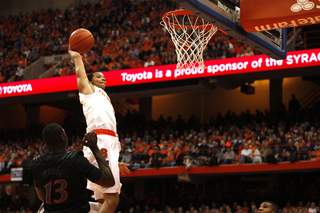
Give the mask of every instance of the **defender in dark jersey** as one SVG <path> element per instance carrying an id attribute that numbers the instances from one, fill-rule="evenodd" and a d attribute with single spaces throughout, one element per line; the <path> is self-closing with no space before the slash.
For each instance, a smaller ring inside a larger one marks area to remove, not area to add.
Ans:
<path id="1" fill-rule="evenodd" d="M 86 194 L 86 188 L 87 182 L 86 178 L 93 182 L 105 187 L 111 187 L 115 184 L 114 179 L 108 164 L 97 146 L 97 137 L 95 132 L 90 132 L 85 135 L 83 140 L 83 144 L 91 149 L 98 163 L 99 169 L 92 165 L 83 155 L 82 151 L 65 151 L 68 143 L 68 138 L 64 130 L 60 125 L 53 123 L 45 127 L 42 133 L 44 141 L 51 150 L 51 154 L 42 154 L 33 159 L 31 166 L 34 178 L 35 188 L 39 199 L 44 202 L 45 213 L 88 213 L 90 209 Z"/>

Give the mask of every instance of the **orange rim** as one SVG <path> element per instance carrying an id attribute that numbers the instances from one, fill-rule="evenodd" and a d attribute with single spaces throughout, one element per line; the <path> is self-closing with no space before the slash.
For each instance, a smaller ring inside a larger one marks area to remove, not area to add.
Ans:
<path id="1" fill-rule="evenodd" d="M 209 23 L 205 25 L 190 26 L 181 24 L 177 24 L 171 23 L 166 20 L 166 18 L 173 15 L 177 16 L 182 15 L 192 15 L 196 16 L 196 15 L 189 11 L 185 9 L 181 9 L 183 10 L 177 10 L 168 12 L 163 15 L 162 20 L 164 22 L 168 25 L 173 26 L 179 28 L 181 28 L 181 26 L 185 28 L 190 29 L 198 28 L 202 30 L 211 30 L 213 28 L 218 28 L 212 24 L 209 24 Z"/>

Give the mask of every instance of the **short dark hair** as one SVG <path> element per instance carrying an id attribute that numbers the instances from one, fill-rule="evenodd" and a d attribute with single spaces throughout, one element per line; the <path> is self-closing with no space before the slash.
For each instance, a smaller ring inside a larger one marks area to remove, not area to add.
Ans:
<path id="1" fill-rule="evenodd" d="M 95 73 L 100 72 L 102 71 L 94 71 L 90 73 L 87 75 L 87 77 L 90 83 L 92 80 L 94 72 Z"/>
<path id="2" fill-rule="evenodd" d="M 275 203 L 271 201 L 263 201 L 266 202 L 270 203 L 274 211 L 276 211 L 278 213 L 279 211 L 279 206 Z"/>
<path id="3" fill-rule="evenodd" d="M 51 123 L 44 128 L 42 132 L 42 136 L 45 143 L 50 147 L 57 143 L 57 142 L 61 140 L 61 134 L 63 134 L 63 129 L 59 124 L 55 123 Z"/>

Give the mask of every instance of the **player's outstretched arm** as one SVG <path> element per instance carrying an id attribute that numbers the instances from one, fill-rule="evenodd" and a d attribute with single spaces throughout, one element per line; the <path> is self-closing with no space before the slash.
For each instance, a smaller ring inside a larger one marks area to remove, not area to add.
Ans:
<path id="1" fill-rule="evenodd" d="M 108 188 L 114 186 L 115 182 L 115 181 L 110 168 L 107 162 L 99 149 L 97 145 L 97 134 L 93 131 L 92 131 L 84 135 L 83 141 L 83 145 L 88 146 L 91 150 L 95 157 L 99 167 L 102 171 L 102 175 L 100 179 L 95 183 L 97 184 Z"/>
<path id="2" fill-rule="evenodd" d="M 75 71 L 77 78 L 77 84 L 79 92 L 83 94 L 92 94 L 93 92 L 92 86 L 90 85 L 88 80 L 86 74 L 85 68 L 82 60 L 82 56 L 77 52 L 76 51 L 72 51 L 69 46 L 68 52 L 72 61 L 74 62 L 75 67 Z"/>

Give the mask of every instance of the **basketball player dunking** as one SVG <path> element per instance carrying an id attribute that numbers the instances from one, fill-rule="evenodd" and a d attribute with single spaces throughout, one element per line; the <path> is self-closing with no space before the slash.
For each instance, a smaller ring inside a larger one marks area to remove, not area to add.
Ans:
<path id="1" fill-rule="evenodd" d="M 92 72 L 87 77 L 81 55 L 78 52 L 72 51 L 69 46 L 69 54 L 75 65 L 75 70 L 77 78 L 77 84 L 80 98 L 80 102 L 83 106 L 83 112 L 86 119 L 87 127 L 87 132 L 94 131 L 97 133 L 98 139 L 98 146 L 101 151 L 108 162 L 111 170 L 114 177 L 115 183 L 114 187 L 108 188 L 102 187 L 90 181 L 88 183 L 87 188 L 94 192 L 95 199 L 99 201 L 99 203 L 90 202 L 91 209 L 90 212 L 110 213 L 114 213 L 119 203 L 119 199 L 118 195 L 120 192 L 121 187 L 118 163 L 119 155 L 121 148 L 117 133 L 116 124 L 116 120 L 112 104 L 107 94 L 104 90 L 106 86 L 105 76 L 100 72 Z M 93 165 L 97 166 L 97 163 L 90 149 L 84 147 L 83 151 L 85 156 Z"/>

